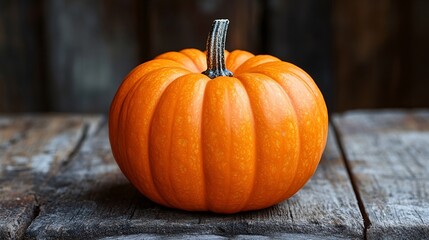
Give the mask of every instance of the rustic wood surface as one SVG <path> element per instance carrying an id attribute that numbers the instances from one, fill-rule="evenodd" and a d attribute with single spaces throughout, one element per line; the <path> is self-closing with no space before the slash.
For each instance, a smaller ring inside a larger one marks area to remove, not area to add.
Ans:
<path id="1" fill-rule="evenodd" d="M 411 111 L 406 113 L 399 111 L 389 111 L 379 112 L 357 111 L 334 117 L 335 125 L 338 130 L 346 158 L 351 169 L 367 216 L 367 239 L 429 239 L 429 111 Z"/>
<path id="2" fill-rule="evenodd" d="M 67 168 L 63 169 L 49 183 L 43 194 L 50 199 L 49 203 L 41 207 L 40 214 L 32 223 L 26 233 L 28 238 L 60 238 L 73 239 L 85 237 L 94 238 L 108 236 L 144 233 L 148 234 L 184 234 L 235 235 L 244 234 L 269 235 L 285 233 L 300 234 L 310 234 L 316 237 L 325 236 L 337 236 L 358 237 L 363 231 L 363 224 L 349 180 L 332 135 L 321 164 L 316 174 L 303 190 L 289 200 L 268 209 L 232 215 L 223 215 L 207 213 L 194 213 L 164 208 L 152 203 L 141 195 L 126 181 L 113 160 L 107 136 L 107 128 L 103 127 L 97 136 L 88 139 L 82 146 L 81 150 L 71 159 Z"/>
<path id="3" fill-rule="evenodd" d="M 292 198 L 268 209 L 229 215 L 195 212 L 188 212 L 161 207 L 139 194 L 120 172 L 111 154 L 105 117 L 97 116 L 57 115 L 0 116 L 0 239 L 117 239 L 226 239 L 232 237 L 239 239 L 286 239 L 429 239 L 429 166 L 429 110 L 414 111 L 355 111 L 334 115 L 327 145 L 320 164 L 313 178 Z"/>
<path id="4" fill-rule="evenodd" d="M 37 215 L 41 206 L 39 189 L 69 161 L 71 155 L 76 151 L 88 132 L 92 130 L 100 118 L 96 117 L 87 117 L 59 115 L 53 116 L 30 116 L 0 116 L 0 239 L 16 239 L 22 237 L 26 229 Z"/>

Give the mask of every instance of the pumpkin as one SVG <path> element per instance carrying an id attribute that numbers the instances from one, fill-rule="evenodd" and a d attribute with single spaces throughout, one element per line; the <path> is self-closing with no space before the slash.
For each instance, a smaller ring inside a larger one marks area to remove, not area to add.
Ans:
<path id="1" fill-rule="evenodd" d="M 328 124 L 327 110 L 322 94 L 310 76 L 297 66 L 268 55 L 255 55 L 245 51 L 237 50 L 230 52 L 224 50 L 228 20 L 221 19 L 214 22 L 207 41 L 207 53 L 194 49 L 185 49 L 178 52 L 168 52 L 138 66 L 125 77 L 112 102 L 109 115 L 109 137 L 114 157 L 123 173 L 140 192 L 152 201 L 168 207 L 192 211 L 209 211 L 221 213 L 229 213 L 266 208 L 287 199 L 303 187 L 316 170 L 326 143 Z"/>

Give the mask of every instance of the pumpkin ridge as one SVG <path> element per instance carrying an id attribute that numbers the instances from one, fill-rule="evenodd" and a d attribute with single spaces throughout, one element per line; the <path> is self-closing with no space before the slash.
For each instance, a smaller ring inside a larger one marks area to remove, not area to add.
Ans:
<path id="1" fill-rule="evenodd" d="M 189 58 L 192 61 L 195 67 L 196 71 L 196 72 L 193 73 L 200 73 L 206 69 L 201 70 L 201 68 L 205 68 L 204 64 L 201 67 L 200 64 L 196 62 L 193 56 L 189 55 L 189 51 L 194 51 L 199 54 L 195 57 L 197 58 L 201 57 L 199 56 L 201 55 L 205 57 L 205 56 L 205 54 L 201 51 L 197 49 L 192 48 L 190 49 L 184 49 L 178 52 Z M 204 59 L 202 62 L 203 63 L 205 63 L 205 58 Z"/>
<path id="2" fill-rule="evenodd" d="M 120 162 L 124 165 L 125 170 L 126 169 L 130 169 L 130 163 L 128 155 L 128 149 L 124 146 L 128 145 L 126 143 L 126 138 L 122 137 L 118 137 L 121 136 L 127 132 L 122 128 L 126 128 L 121 123 L 127 122 L 122 119 L 127 119 L 129 105 L 124 103 L 128 103 L 128 99 L 132 99 L 130 92 L 134 89 L 135 89 L 138 81 L 137 79 L 128 90 L 125 97 L 122 101 L 121 106 L 119 112 L 117 132 L 116 134 L 117 138 L 117 145 L 119 145 L 118 152 L 121 160 L 122 159 L 126 159 Z M 132 179 L 135 178 L 135 174 L 131 171 L 128 171 L 131 176 L 127 176 L 128 179 Z M 122 169 L 121 165 L 120 168 Z"/>
<path id="3" fill-rule="evenodd" d="M 297 108 L 296 104 L 292 99 L 289 94 L 278 80 L 267 75 L 264 75 L 268 78 L 275 82 L 283 92 L 292 106 L 292 112 L 293 110 L 295 120 L 298 127 L 296 130 L 299 137 L 299 141 L 296 146 L 298 154 L 297 155 L 296 160 L 298 161 L 298 165 L 297 163 L 293 172 L 293 176 L 291 181 L 289 185 L 281 196 L 276 202 L 280 202 L 284 200 L 288 195 L 289 193 L 289 189 L 293 186 L 296 181 L 296 175 L 298 171 L 297 171 L 300 160 L 301 154 L 301 146 L 303 141 L 302 138 L 300 131 L 299 122 L 300 117 L 297 115 L 299 115 L 296 110 Z"/>
<path id="4" fill-rule="evenodd" d="M 204 124 L 202 137 L 204 146 L 203 150 L 205 155 L 204 164 L 207 177 L 207 196 L 209 204 L 208 210 L 215 212 L 226 213 L 238 212 L 251 192 L 254 172 L 255 172 L 254 164 L 255 160 L 254 142 L 255 136 L 248 97 L 240 81 L 234 77 L 221 76 L 213 80 L 208 81 L 206 90 L 203 120 Z M 228 111 L 228 103 L 230 106 Z"/>
<path id="5" fill-rule="evenodd" d="M 172 166 L 171 161 L 172 163 L 172 146 L 173 148 L 172 140 L 174 135 L 173 134 L 174 121 L 171 121 L 171 125 L 170 123 L 169 128 L 170 135 L 168 143 L 168 152 L 169 166 L 166 173 L 164 173 L 168 175 L 168 179 L 170 186 L 171 192 L 172 190 L 174 194 L 170 194 L 174 197 L 172 197 L 173 200 L 179 203 L 176 205 L 180 206 L 181 205 L 179 200 L 175 197 L 178 195 L 176 190 L 173 186 L 173 181 L 171 172 L 173 172 Z M 177 111 L 177 102 L 173 102 L 171 108 L 173 108 L 174 109 L 173 114 L 173 116 L 175 116 Z M 165 90 L 164 93 L 166 92 Z"/>
<path id="6" fill-rule="evenodd" d="M 168 60 L 181 65 L 185 69 L 193 73 L 194 73 L 198 72 L 198 68 L 193 60 L 185 54 L 181 52 L 172 51 L 170 52 L 164 53 L 156 57 L 154 60 L 160 59 L 164 60 Z M 191 64 L 193 65 L 189 66 L 179 58 L 183 58 L 185 59 Z"/>
<path id="7" fill-rule="evenodd" d="M 225 60 L 227 69 L 229 69 L 234 75 L 236 70 L 237 69 L 246 61 L 252 57 L 256 56 L 251 53 L 243 50 L 235 50 L 226 55 L 225 56 Z"/>
<path id="8" fill-rule="evenodd" d="M 150 128 L 148 132 L 149 135 L 148 140 L 148 151 L 150 171 L 152 175 L 152 178 L 154 178 L 154 171 L 152 151 L 150 149 L 151 143 L 151 139 L 153 139 L 149 136 L 151 135 L 154 118 L 154 116 L 158 109 L 161 102 L 161 100 L 164 96 L 166 92 L 166 90 L 170 87 L 172 83 L 176 81 L 180 78 L 187 75 L 183 75 L 178 77 L 165 87 L 156 104 L 154 108 L 154 110 L 151 116 L 150 125 L 149 123 Z M 169 202 L 171 201 L 165 200 L 169 205 L 178 208 L 176 207 L 180 206 L 179 202 L 176 197 L 174 197 L 178 194 L 176 193 L 172 196 L 174 203 Z M 162 191 L 161 192 L 158 185 L 157 185 L 155 180 L 153 179 L 154 184 L 155 188 L 160 195 L 163 199 L 167 199 Z M 171 156 L 171 138 L 170 136 L 169 147 L 169 153 Z M 172 183 L 171 174 L 167 173 L 165 173 L 169 175 L 169 181 L 171 187 Z M 177 102 L 173 102 L 172 104 L 174 109 L 175 109 Z M 170 128 L 170 132 L 173 127 L 174 122 L 172 122 Z M 172 187 L 170 188 L 174 191 Z"/>
<path id="9" fill-rule="evenodd" d="M 243 62 L 240 66 L 236 68 L 235 73 L 238 74 L 246 73 L 251 69 L 258 66 L 268 63 L 275 62 L 281 62 L 281 60 L 273 56 L 267 55 L 256 55 L 252 57 Z M 257 65 L 252 66 L 252 62 L 256 62 L 259 60 L 265 60 L 264 62 L 256 64 Z M 251 65 L 249 66 L 246 65 Z"/>
<path id="10" fill-rule="evenodd" d="M 249 201 L 251 201 L 252 197 L 254 194 L 254 187 L 256 179 L 256 174 L 253 174 L 252 185 L 252 187 L 250 193 L 249 193 L 247 198 L 243 203 L 240 209 L 239 208 L 239 212 L 249 210 Z M 253 124 L 253 128 L 256 132 L 255 128 L 256 122 L 254 111 L 254 107 L 252 101 L 250 100 L 250 96 L 248 92 L 247 87 L 243 84 L 241 78 L 240 80 L 240 76 L 236 76 L 235 78 L 237 78 L 241 84 L 249 99 L 250 112 L 251 114 Z M 255 155 L 254 168 L 258 170 L 258 155 L 259 155 L 258 151 L 258 147 L 255 147 L 254 152 L 255 150 Z M 254 143 L 255 141 L 255 146 L 258 146 L 258 142 L 259 142 L 257 135 L 255 133 Z"/>
<path id="11" fill-rule="evenodd" d="M 290 74 L 295 76 L 296 79 L 303 83 L 303 84 L 311 94 L 313 98 L 317 105 L 317 110 L 319 111 L 319 115 L 324 115 L 323 112 L 325 112 L 320 110 L 322 109 L 326 109 L 326 105 L 322 104 L 324 103 L 324 99 L 322 93 L 321 95 L 320 90 L 316 89 L 320 93 L 314 93 L 315 89 L 314 88 L 310 86 L 310 84 L 306 81 L 299 75 L 294 71 L 289 71 Z M 292 64 L 291 65 L 293 66 L 299 69 L 299 68 Z M 319 100 L 319 97 L 322 101 L 323 99 L 323 102 Z M 317 88 L 317 85 L 318 84 L 314 83 L 316 86 Z M 312 79 L 310 75 L 309 77 Z M 315 81 L 313 80 L 312 80 L 313 82 Z M 325 129 L 326 131 L 326 126 Z"/>
<path id="12" fill-rule="evenodd" d="M 326 105 L 322 104 L 322 103 L 319 99 L 320 97 L 323 101 L 324 103 L 323 95 L 314 93 L 314 91 L 307 81 L 306 81 L 300 76 L 293 71 L 289 71 L 290 74 L 295 76 L 295 79 L 299 80 L 307 89 L 310 92 L 313 99 L 316 103 L 317 106 L 315 110 L 319 112 L 315 115 L 323 116 L 326 114 L 324 114 L 326 107 Z M 327 133 L 327 128 L 324 126 L 322 130 L 322 131 Z M 303 185 L 298 187 L 298 190 L 302 188 L 302 186 L 308 181 L 304 181 Z M 319 160 L 320 163 L 321 156 L 320 155 L 317 159 Z M 312 174 L 313 175 L 314 175 L 316 168 Z M 326 135 L 324 141 L 326 142 Z M 322 153 L 319 155 L 323 154 L 323 150 Z"/>
<path id="13" fill-rule="evenodd" d="M 209 211 L 209 205 L 208 192 L 206 183 L 207 175 L 205 168 L 204 149 L 204 140 L 203 136 L 204 126 L 204 108 L 206 103 L 205 99 L 207 87 L 207 83 L 204 88 L 204 90 L 201 107 L 201 112 L 200 131 L 200 136 L 201 154 L 200 152 L 201 160 L 202 174 L 203 180 L 202 178 L 204 189 L 204 201 L 205 205 L 204 208 Z"/>
<path id="14" fill-rule="evenodd" d="M 309 86 L 307 82 L 301 79 L 300 76 L 299 76 L 294 73 L 291 74 L 297 77 L 303 84 L 311 94 L 312 96 L 312 97 L 316 103 L 316 108 L 317 113 L 313 113 L 316 115 L 323 116 L 324 114 L 322 108 L 323 110 L 323 106 L 324 105 L 320 104 L 320 100 L 319 100 L 317 95 L 313 92 L 311 87 Z M 297 191 L 303 187 L 308 181 L 309 180 L 305 180 L 298 186 Z M 317 158 L 320 163 L 321 155 L 322 153 L 323 155 L 323 150 Z M 315 172 L 317 168 L 318 163 L 316 166 L 316 167 L 310 176 L 314 175 Z M 322 132 L 327 132 L 327 130 L 325 128 L 320 130 L 324 131 Z M 326 142 L 326 135 L 324 141 Z M 321 96 L 323 95 L 318 95 Z"/>
<path id="15" fill-rule="evenodd" d="M 154 184 L 160 189 L 160 193 L 166 198 L 169 203 L 177 208 L 180 206 L 185 209 L 193 211 L 198 210 L 203 210 L 205 198 L 202 194 L 204 189 L 204 183 L 198 178 L 195 187 L 184 187 L 184 183 L 189 182 L 187 175 L 200 177 L 203 173 L 201 172 L 195 172 L 194 164 L 188 166 L 186 159 L 183 154 L 191 153 L 194 158 L 193 160 L 197 165 L 199 162 L 199 154 L 188 152 L 187 147 L 182 148 L 177 140 L 184 132 L 178 129 L 183 129 L 181 123 L 175 120 L 177 116 L 187 117 L 187 114 L 180 114 L 179 110 L 194 112 L 196 105 L 184 105 L 181 100 L 184 92 L 192 91 L 195 97 L 189 98 L 185 97 L 182 101 L 193 102 L 198 98 L 201 102 L 203 96 L 202 92 L 209 79 L 198 73 L 191 73 L 180 77 L 174 81 L 164 91 L 157 105 L 151 120 L 151 135 L 150 139 L 152 140 L 150 153 L 151 167 L 152 169 L 156 168 L 154 176 L 160 180 Z M 177 174 L 184 162 L 187 170 L 186 178 L 182 178 L 183 174 Z M 162 130 L 165 139 L 161 142 L 155 136 L 157 130 Z M 184 138 L 191 137 L 193 144 L 198 144 L 198 136 L 185 134 Z M 179 158 L 174 158 L 175 150 L 180 150 L 181 154 Z M 157 159 L 154 154 L 162 150 L 161 158 Z M 197 126 L 198 122 L 193 121 L 192 125 L 184 124 L 187 126 Z M 158 121 L 163 118 L 167 120 L 160 125 Z M 193 196 L 199 196 L 198 201 L 194 201 Z M 160 166 L 163 166 L 163 171 L 160 171 Z M 196 150 L 199 149 L 199 146 L 192 149 Z M 157 162 L 163 164 L 158 166 Z"/>
<path id="16" fill-rule="evenodd" d="M 127 92 L 121 95 L 126 95 L 131 88 L 133 86 L 144 77 L 149 74 L 155 71 L 166 68 L 180 68 L 181 63 L 178 62 L 167 58 L 158 58 L 151 60 L 142 64 L 141 64 L 133 69 L 124 79 L 122 83 L 120 84 L 119 89 L 124 89 L 122 88 L 126 87 L 128 88 L 124 90 Z M 177 66 L 170 66 L 164 63 L 165 64 L 159 64 L 159 66 L 155 67 L 149 71 L 144 73 L 136 79 L 131 79 L 132 75 L 134 75 L 138 74 L 143 71 L 144 71 L 144 68 L 148 65 L 153 64 L 158 61 L 157 60 L 167 61 L 167 63 L 174 64 L 180 64 Z M 125 86 L 127 81 L 131 81 L 130 86 Z M 184 66 L 182 69 L 189 71 L 189 69 L 188 69 Z"/>
<path id="17" fill-rule="evenodd" d="M 266 157 L 267 151 L 259 148 L 266 141 L 263 132 L 268 133 L 271 139 L 277 139 L 281 145 L 288 144 L 290 140 L 296 139 L 298 142 L 300 136 L 297 130 L 298 125 L 297 116 L 295 109 L 291 109 L 293 106 L 289 96 L 284 93 L 284 89 L 274 80 L 261 73 L 248 73 L 246 72 L 238 76 L 248 92 L 251 91 L 251 94 L 248 94 L 250 99 L 255 99 L 250 101 L 252 108 L 252 112 L 256 111 L 256 115 L 267 116 L 264 108 L 260 107 L 257 99 L 261 99 L 261 94 L 267 93 L 274 90 L 283 96 L 281 108 L 286 107 L 289 111 L 282 111 L 283 117 L 277 118 L 283 125 L 282 129 L 286 131 L 293 130 L 293 132 L 287 134 L 288 141 L 282 137 L 278 138 L 269 133 L 271 129 L 269 123 L 262 120 L 255 121 L 255 131 L 260 132 L 256 137 L 256 147 L 257 156 L 256 168 L 268 170 L 267 166 L 273 165 L 265 165 L 264 157 Z M 287 145 L 287 147 L 280 147 L 279 150 L 282 154 L 272 159 L 272 163 L 281 164 L 286 164 L 281 166 L 283 170 L 278 175 L 270 177 L 271 183 L 281 181 L 288 181 L 280 186 L 270 185 L 273 189 L 270 197 L 266 196 L 262 200 L 258 194 L 264 193 L 265 184 L 256 184 L 249 199 L 254 200 L 247 204 L 244 210 L 258 209 L 267 204 L 272 205 L 279 202 L 285 194 L 285 188 L 291 186 L 293 170 L 296 166 L 287 166 L 291 164 L 297 166 L 298 162 L 299 149 L 296 148 L 296 145 Z M 255 175 L 255 183 L 264 178 L 265 175 Z M 267 82 L 263 88 L 265 90 L 258 90 L 263 82 Z M 253 79 L 258 79 L 258 83 L 252 84 Z M 258 104 L 258 110 L 255 110 L 254 104 Z M 285 125 L 290 123 L 294 126 Z M 275 98 L 270 99 L 275 101 Z M 284 161 L 283 156 L 286 158 Z"/>
<path id="18" fill-rule="evenodd" d="M 252 122 L 252 126 L 253 132 L 255 136 L 253 140 L 254 146 L 259 146 L 258 145 L 258 139 L 257 134 L 255 128 L 255 121 L 256 123 L 254 112 L 254 107 L 250 99 L 250 97 L 246 88 L 242 82 L 238 77 L 234 77 L 236 78 L 238 83 L 242 88 L 245 92 L 248 100 L 248 104 L 251 122 Z M 249 201 L 250 201 L 254 191 L 254 185 L 256 177 L 256 173 L 253 173 L 253 177 L 251 181 L 251 188 L 252 190 L 248 193 L 247 198 L 243 201 L 242 202 L 240 207 L 237 212 L 241 212 L 247 208 Z M 256 147 L 254 149 L 255 158 L 254 159 L 254 169 L 258 169 L 257 161 L 258 157 L 258 148 Z M 249 210 L 251 209 L 246 209 Z"/>
<path id="19" fill-rule="evenodd" d="M 230 143 L 228 147 L 227 154 L 225 158 L 226 159 L 228 159 L 228 178 L 227 183 L 228 183 L 226 187 L 228 188 L 227 195 L 226 193 L 227 198 L 226 198 L 225 202 L 228 203 L 230 202 L 230 197 L 227 196 L 230 196 L 231 194 L 231 176 L 232 172 L 231 165 L 231 158 L 232 152 L 231 154 L 232 148 L 232 133 L 231 114 L 231 105 L 229 99 L 230 99 L 229 94 L 226 94 L 225 96 L 227 105 L 225 113 L 226 112 L 228 115 L 227 119 L 228 119 L 229 130 L 227 136 L 228 134 L 228 142 Z"/>
<path id="20" fill-rule="evenodd" d="M 292 64 L 288 62 L 282 61 L 280 62 L 289 65 L 294 68 L 291 72 L 288 68 L 287 74 L 293 75 L 295 79 L 302 83 L 311 94 L 313 98 L 317 105 L 317 108 L 320 114 L 322 112 L 319 110 L 327 107 L 323 104 L 324 100 L 323 95 L 322 95 L 318 89 L 317 85 L 311 77 L 307 73 L 306 75 L 312 80 L 315 85 L 316 89 L 315 89 L 306 81 L 301 76 L 296 73 L 297 70 L 301 70 L 305 73 L 302 69 L 293 64 Z M 255 68 L 262 68 L 267 67 L 264 65 L 269 65 L 275 62 L 267 62 L 249 69 L 249 72 L 253 73 L 257 73 L 266 74 L 259 71 L 254 71 Z M 319 96 L 323 101 L 323 102 L 318 101 Z M 319 92 L 320 93 L 317 93 L 313 92 L 317 89 Z"/>
<path id="21" fill-rule="evenodd" d="M 126 133 L 125 132 L 123 128 L 125 128 L 122 123 L 127 122 L 123 120 L 128 118 L 128 114 L 129 104 L 124 103 L 128 103 L 128 99 L 133 99 L 130 95 L 130 91 L 136 88 L 137 83 L 139 82 L 138 80 L 143 77 L 144 76 L 142 76 L 132 84 L 132 86 L 128 89 L 127 90 L 126 95 L 124 99 L 122 99 L 121 107 L 120 107 L 118 120 L 117 125 L 117 136 L 123 136 L 121 135 Z M 117 137 L 117 142 L 119 146 L 120 158 L 122 159 L 126 159 L 125 163 L 126 163 L 127 167 L 129 164 L 129 160 L 127 151 L 126 146 L 127 145 L 125 142 L 126 138 L 121 137 Z M 133 176 L 135 175 L 131 172 L 129 173 Z M 124 155 L 124 151 L 125 149 L 125 153 Z M 124 163 L 124 161 L 121 162 Z"/>
<path id="22" fill-rule="evenodd" d="M 292 73 L 300 79 L 300 80 L 305 82 L 314 94 L 317 97 L 321 96 L 323 99 L 323 96 L 320 91 L 320 90 L 317 85 L 309 74 L 299 67 L 289 62 L 284 62 L 288 67 L 289 72 Z M 311 81 L 306 80 L 306 78 L 309 79 L 311 79 Z M 313 85 L 315 86 L 310 86 Z"/>
<path id="23" fill-rule="evenodd" d="M 288 65 L 288 68 L 287 73 L 295 76 L 295 78 L 303 83 L 309 91 L 309 93 L 310 91 L 316 100 L 318 97 L 322 97 L 323 99 L 323 96 L 318 89 L 317 84 L 314 82 L 313 78 L 302 69 L 291 63 L 285 61 L 281 61 L 282 64 L 284 64 Z M 297 71 L 301 71 L 308 77 L 313 81 L 314 85 L 316 85 L 315 87 L 310 86 L 310 83 L 304 79 L 303 78 L 303 77 L 298 74 L 297 75 Z M 263 68 L 265 65 L 269 65 L 268 66 L 274 62 L 267 62 L 253 68 L 259 67 Z M 315 93 L 315 89 L 319 91 L 319 93 Z M 320 106 L 318 102 L 319 108 Z M 252 71 L 252 70 L 253 69 L 249 70 Z"/>
<path id="24" fill-rule="evenodd" d="M 119 118 L 117 115 L 120 115 L 120 112 L 124 105 L 124 100 L 128 94 L 130 90 L 140 79 L 141 78 L 146 75 L 146 73 L 139 77 L 133 82 L 131 76 L 138 73 L 139 71 L 143 71 L 147 63 L 143 63 L 132 69 L 123 80 L 120 85 L 112 101 L 109 111 L 109 130 L 111 130 L 110 128 L 110 124 L 115 125 L 114 123 L 116 123 L 115 129 L 117 130 L 120 123 Z M 112 145 L 116 145 L 117 142 L 115 138 L 113 138 L 109 141 L 113 141 L 115 143 Z M 127 83 L 130 81 L 132 83 Z M 115 114 L 111 114 L 115 112 L 116 114 Z M 116 131 L 115 136 L 117 133 Z M 131 86 L 126 86 L 129 85 Z M 109 136 L 110 138 L 110 133 Z"/>
<path id="25" fill-rule="evenodd" d="M 123 104 L 128 103 L 126 104 L 127 108 L 127 113 L 124 115 L 128 117 L 129 113 L 130 109 L 131 109 L 129 101 L 132 101 L 129 99 L 134 99 L 135 94 L 137 93 L 139 88 L 144 87 L 145 82 L 143 78 L 148 78 L 150 74 L 156 73 L 159 71 L 163 71 L 163 70 L 168 67 L 162 67 L 162 68 L 151 71 L 144 75 L 136 81 L 132 88 L 130 88 L 126 97 L 123 102 Z M 153 175 L 152 170 L 149 166 L 149 171 L 150 177 L 146 177 L 146 182 L 148 178 L 151 182 L 156 192 L 155 195 L 159 196 L 159 197 L 166 205 L 170 204 L 165 200 L 164 196 L 161 195 L 159 190 L 157 189 L 153 180 Z M 182 77 L 183 75 L 177 77 L 173 80 L 166 86 L 165 86 L 164 90 L 173 82 L 178 78 Z M 129 157 L 128 151 L 126 151 L 126 158 L 128 161 Z M 149 158 L 149 146 L 147 146 L 148 156 Z M 157 102 L 159 102 L 160 97 L 161 99 L 162 93 L 161 95 Z M 123 144 L 126 146 L 129 144 Z M 148 121 L 151 123 L 152 120 Z M 178 68 L 182 70 L 184 69 Z M 156 106 L 154 109 L 155 110 Z M 152 118 L 153 114 L 151 117 Z M 149 140 L 148 143 L 149 145 Z"/>
<path id="26" fill-rule="evenodd" d="M 189 74 L 191 74 L 189 70 L 190 69 L 181 68 L 177 67 L 177 69 L 184 70 L 188 72 L 178 76 L 165 86 L 160 96 L 159 96 L 149 120 L 149 129 L 147 133 L 147 137 L 148 139 L 146 148 L 147 148 L 148 155 L 149 169 L 150 176 L 150 181 L 152 181 L 155 191 L 166 204 L 166 206 L 171 207 L 172 205 L 171 203 L 166 200 L 165 196 L 164 196 L 156 185 L 153 176 L 153 169 L 151 160 L 150 142 L 151 138 L 150 137 L 151 128 L 153 120 L 154 113 L 155 113 L 157 108 L 160 101 L 160 100 L 168 87 L 174 82 L 178 79 Z M 157 73 L 154 71 L 163 71 L 167 68 L 169 69 L 173 69 L 175 68 L 167 67 L 162 67 L 158 69 L 153 71 L 147 74 L 153 74 Z"/>
<path id="27" fill-rule="evenodd" d="M 295 76 L 296 76 L 296 78 L 302 82 L 311 93 L 316 102 L 318 106 L 319 111 L 320 113 L 320 108 L 325 108 L 326 106 L 322 104 L 319 104 L 322 102 L 318 101 L 319 96 L 322 100 L 324 100 L 323 95 L 319 93 L 315 93 L 314 90 L 307 81 L 303 80 L 302 77 L 295 73 L 296 72 L 291 71 L 290 73 Z"/>
<path id="28" fill-rule="evenodd" d="M 285 71 L 281 73 L 285 74 L 286 73 L 291 75 L 293 77 L 289 80 L 299 82 L 310 94 L 312 99 L 316 104 L 315 110 L 318 112 L 314 114 L 316 115 L 323 116 L 324 114 L 322 109 L 325 109 L 324 105 L 321 103 L 319 97 L 322 96 L 321 94 L 317 95 L 314 93 L 313 88 L 309 85 L 310 84 L 301 77 L 303 76 L 298 75 L 295 71 L 299 70 L 303 71 L 303 70 L 296 66 L 287 62 L 281 62 L 293 66 L 291 67 L 295 67 L 294 71 Z M 267 76 L 272 72 L 269 72 L 261 71 L 258 69 L 262 68 L 262 70 L 274 62 L 270 62 L 257 66 L 253 67 L 255 68 L 250 69 L 252 73 L 256 73 L 263 74 Z M 300 133 L 300 138 L 301 146 L 303 142 L 301 134 Z M 294 184 L 300 183 L 300 181 L 294 180 Z M 320 131 L 326 132 L 326 127 Z M 302 188 L 303 184 L 300 184 L 300 187 L 296 188 L 298 189 Z M 287 195 L 291 194 L 289 193 L 290 189 L 288 189 Z M 296 105 L 294 101 L 292 101 L 292 102 L 294 106 Z M 278 82 L 275 78 L 271 77 L 269 77 L 275 80 Z M 308 181 L 309 180 L 305 181 L 304 180 L 304 184 Z M 318 158 L 320 162 L 320 157 L 318 157 Z M 300 128 L 298 128 L 298 132 Z M 277 61 L 276 64 L 278 64 Z M 295 107 L 294 110 L 296 109 Z"/>
<path id="29" fill-rule="evenodd" d="M 111 117 L 113 111 L 118 111 L 117 108 L 121 109 L 124 105 L 124 100 L 132 88 L 143 78 L 155 71 L 166 68 L 179 68 L 184 70 L 189 71 L 189 69 L 183 68 L 176 66 L 166 66 L 161 65 L 155 68 L 150 71 L 143 74 L 135 79 L 131 78 L 132 75 L 137 74 L 141 71 L 143 71 L 145 66 L 149 65 L 149 63 L 153 63 L 156 59 L 151 60 L 151 61 L 141 64 L 133 69 L 124 79 L 120 85 L 118 90 L 113 99 L 111 106 L 109 110 L 109 117 Z M 169 59 L 162 59 L 162 58 L 158 60 L 169 61 L 175 64 L 181 64 Z M 118 126 L 120 121 L 118 121 L 119 117 L 113 120 L 114 123 L 116 120 Z M 119 127 L 115 126 L 116 130 Z M 114 113 L 113 116 L 117 116 Z M 110 126 L 110 119 L 109 124 Z"/>

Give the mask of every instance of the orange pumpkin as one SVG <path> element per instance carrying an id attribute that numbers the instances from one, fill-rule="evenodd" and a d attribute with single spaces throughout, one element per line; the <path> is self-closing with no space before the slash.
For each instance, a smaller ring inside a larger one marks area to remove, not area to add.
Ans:
<path id="1" fill-rule="evenodd" d="M 112 102 L 109 117 L 109 137 L 114 156 L 122 172 L 139 191 L 153 201 L 165 206 L 192 211 L 208 211 L 228 213 L 265 208 L 287 199 L 299 190 L 314 173 L 326 143 L 328 124 L 327 110 L 322 94 L 310 76 L 296 66 L 269 55 L 255 56 L 249 52 L 237 50 L 230 53 L 224 50 L 228 20 L 216 20 L 207 42 L 207 54 L 195 49 L 186 49 L 179 52 L 168 52 L 136 67 L 124 80 Z"/>

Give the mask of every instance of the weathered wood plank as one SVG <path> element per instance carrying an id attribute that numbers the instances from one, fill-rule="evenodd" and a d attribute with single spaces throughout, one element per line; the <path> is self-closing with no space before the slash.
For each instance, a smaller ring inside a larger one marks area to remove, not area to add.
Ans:
<path id="1" fill-rule="evenodd" d="M 93 127 L 83 117 L 65 116 L 37 116 L 29 115 L 27 116 L 0 116 L 0 239 L 16 239 L 22 237 L 24 232 L 38 212 L 40 203 L 38 199 L 38 189 L 46 180 L 56 173 L 61 166 L 67 163 L 69 157 L 89 130 L 93 131 Z"/>
<path id="2" fill-rule="evenodd" d="M 348 161 L 356 181 L 363 203 L 372 225 L 368 229 L 367 233 L 368 239 L 429 239 L 429 233 L 429 111 L 386 111 L 382 112 L 356 111 L 335 116 L 334 121 L 337 129 Z"/>
<path id="3" fill-rule="evenodd" d="M 85 142 L 80 150 L 70 162 L 67 168 L 54 177 L 44 189 L 43 194 L 50 201 L 40 207 L 40 215 L 32 222 L 25 236 L 30 239 L 52 239 L 56 238 L 69 239 L 92 238 L 138 234 L 145 234 L 157 236 L 203 235 L 221 237 L 221 236 L 242 235 L 278 236 L 282 235 L 299 236 L 306 233 L 315 238 L 328 237 L 357 238 L 362 237 L 363 223 L 351 185 L 333 135 L 330 135 L 327 147 L 319 168 L 310 182 L 297 194 L 288 200 L 268 209 L 231 215 L 224 215 L 208 213 L 195 213 L 163 208 L 146 199 L 131 186 L 119 170 L 112 156 L 105 126 L 99 134 Z"/>
<path id="4" fill-rule="evenodd" d="M 99 240 L 118 240 L 116 239 L 125 240 L 142 240 L 140 239 L 149 240 L 225 240 L 229 239 L 240 240 L 279 240 L 283 239 L 304 240 L 327 240 L 325 239 L 336 240 L 345 239 L 345 238 L 330 236 L 329 238 L 321 236 L 317 236 L 309 234 L 283 233 L 285 234 L 276 234 L 268 236 L 264 235 L 236 235 L 232 237 L 231 236 L 209 235 L 203 235 L 181 234 L 169 234 L 165 235 L 153 234 L 137 234 L 117 236 L 111 237 L 102 238 Z"/>

